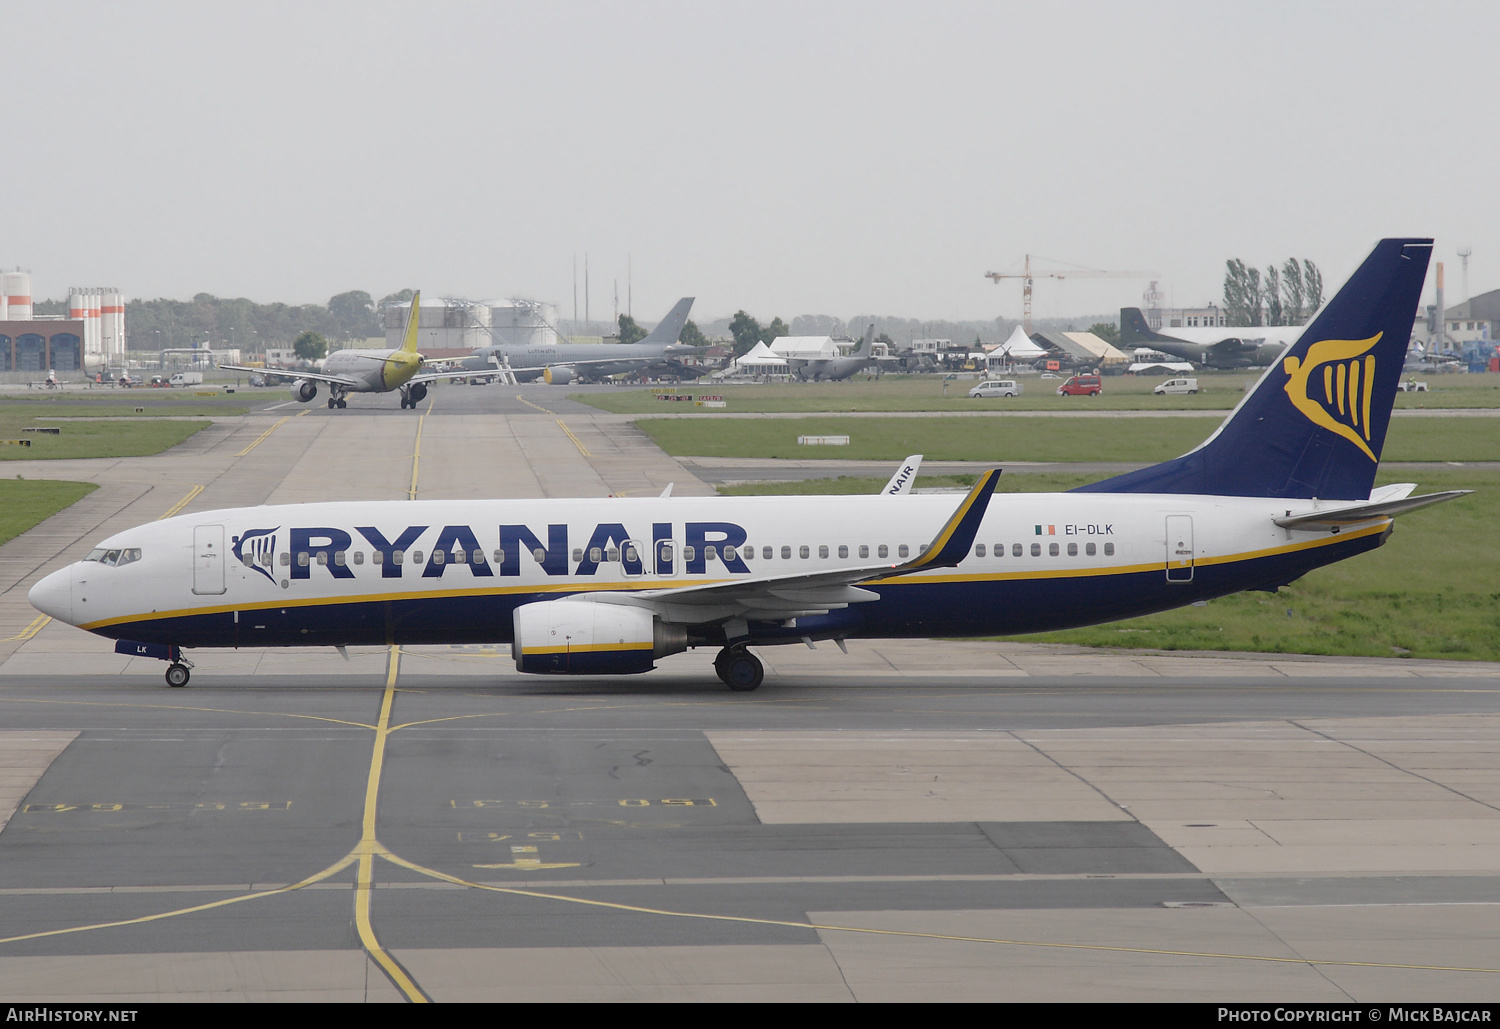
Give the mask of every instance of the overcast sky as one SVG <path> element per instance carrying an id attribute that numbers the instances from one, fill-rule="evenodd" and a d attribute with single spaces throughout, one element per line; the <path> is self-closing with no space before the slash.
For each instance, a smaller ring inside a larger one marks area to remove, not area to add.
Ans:
<path id="1" fill-rule="evenodd" d="M 379 295 L 412 285 L 438 295 L 542 298 L 572 316 L 575 265 L 589 255 L 593 317 L 610 316 L 615 278 L 625 308 L 629 261 L 636 317 L 656 321 L 679 295 L 697 295 L 696 315 L 883 314 L 936 319 L 1020 317 L 1020 283 L 991 284 L 984 272 L 1018 270 L 1027 252 L 1081 267 L 1155 271 L 1174 306 L 1219 300 L 1227 257 L 1263 266 L 1294 256 L 1317 261 L 1332 287 L 1385 235 L 1436 235 L 1451 303 L 1463 299 L 1457 248 L 1471 246 L 1470 292 L 1500 287 L 1499 3 L 1489 2 L 885 3 L 661 3 L 46 3 L 7 5 L 0 265 L 30 269 L 38 298 L 62 298 L 70 285 L 118 285 L 131 299 L 212 294 L 302 304 L 355 288 Z M 1107 311 L 1140 302 L 1144 279 L 1038 280 L 1038 317 Z"/>

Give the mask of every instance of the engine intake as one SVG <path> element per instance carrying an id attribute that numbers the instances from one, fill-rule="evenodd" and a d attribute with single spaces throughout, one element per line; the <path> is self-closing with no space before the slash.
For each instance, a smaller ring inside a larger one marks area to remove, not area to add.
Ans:
<path id="1" fill-rule="evenodd" d="M 687 634 L 684 626 L 664 624 L 647 609 L 585 600 L 561 600 L 527 604 L 517 608 L 513 616 L 514 641 L 513 652 L 518 671 L 532 673 L 569 674 L 632 674 L 652 670 L 656 658 L 687 650 Z"/>
<path id="2" fill-rule="evenodd" d="M 545 383 L 562 385 L 571 382 L 575 376 L 574 369 L 570 366 L 549 366 L 544 371 L 543 376 Z"/>
<path id="3" fill-rule="evenodd" d="M 291 384 L 290 391 L 292 398 L 300 402 L 309 402 L 317 396 L 317 382 L 308 380 L 298 379 Z"/>

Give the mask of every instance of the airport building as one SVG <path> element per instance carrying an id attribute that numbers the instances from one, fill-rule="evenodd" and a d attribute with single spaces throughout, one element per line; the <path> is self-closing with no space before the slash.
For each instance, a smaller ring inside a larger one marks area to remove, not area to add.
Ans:
<path id="1" fill-rule="evenodd" d="M 488 301 L 472 302 L 455 299 L 424 298 L 420 305 L 418 350 L 430 355 L 441 351 L 466 352 L 477 348 L 496 345 L 553 346 L 559 341 L 556 329 L 557 312 L 555 306 L 531 301 Z M 410 314 L 410 303 L 389 306 L 385 312 L 385 329 L 387 346 L 394 348 L 401 346 Z"/>
<path id="2" fill-rule="evenodd" d="M 1445 334 L 1449 341 L 1456 343 L 1484 340 L 1500 340 L 1500 290 L 1493 290 L 1470 299 L 1445 311 Z"/>
<path id="3" fill-rule="evenodd" d="M 61 373 L 85 371 L 100 372 L 113 367 L 125 367 L 124 300 L 116 288 L 70 288 L 67 315 L 35 315 L 30 273 L 19 269 L 0 273 L 0 372 L 43 373 L 51 369 Z"/>

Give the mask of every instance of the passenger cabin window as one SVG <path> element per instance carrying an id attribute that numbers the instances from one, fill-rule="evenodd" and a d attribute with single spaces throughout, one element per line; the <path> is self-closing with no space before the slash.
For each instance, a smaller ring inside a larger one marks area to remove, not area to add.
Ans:
<path id="1" fill-rule="evenodd" d="M 974 553 L 976 557 L 982 558 L 986 556 L 986 545 L 982 544 L 975 544 Z"/>
<path id="2" fill-rule="evenodd" d="M 503 564 L 505 557 L 505 552 L 501 549 L 496 549 L 493 553 L 493 561 L 498 564 Z"/>
<path id="3" fill-rule="evenodd" d="M 624 553 L 626 562 L 634 563 L 639 560 L 637 550 L 634 544 L 626 546 Z"/>
<path id="4" fill-rule="evenodd" d="M 1085 545 L 1085 552 L 1086 556 L 1096 556 L 1096 543 L 1090 542 Z"/>
<path id="5" fill-rule="evenodd" d="M 443 565 L 446 561 L 446 555 L 444 551 L 439 550 L 433 552 L 431 560 L 435 565 Z"/>
<path id="6" fill-rule="evenodd" d="M 1067 552 L 1069 556 L 1077 556 L 1078 552 L 1078 547 L 1076 543 L 1070 543 L 1067 546 Z"/>
<path id="7" fill-rule="evenodd" d="M 346 566 L 347 560 L 345 552 L 341 551 L 337 551 L 334 555 L 334 564 L 341 567 Z"/>
<path id="8" fill-rule="evenodd" d="M 423 560 L 423 552 L 419 550 L 414 550 L 412 553 L 412 562 L 419 565 Z"/>
<path id="9" fill-rule="evenodd" d="M 781 555 L 782 559 L 790 559 L 792 555 L 791 552 L 791 547 L 784 545 L 781 549 Z"/>
<path id="10" fill-rule="evenodd" d="M 722 552 L 724 561 L 731 562 L 736 560 L 736 552 L 734 547 L 730 545 L 724 545 Z"/>
<path id="11" fill-rule="evenodd" d="M 906 544 L 899 544 L 897 553 L 900 558 L 907 558 L 909 555 L 909 546 Z"/>
<path id="12" fill-rule="evenodd" d="M 860 545 L 858 549 L 858 554 L 860 558 L 868 558 L 870 549 L 868 545 Z"/>
<path id="13" fill-rule="evenodd" d="M 572 559 L 575 563 L 583 561 L 583 548 L 575 547 L 572 552 Z M 600 560 L 599 553 L 599 548 L 592 548 L 590 551 L 590 560 L 596 563 Z"/>
<path id="14" fill-rule="evenodd" d="M 589 549 L 589 560 L 593 563 L 598 564 L 602 559 L 602 549 L 597 547 Z M 576 557 L 575 560 L 581 560 L 581 556 L 581 551 L 575 551 L 580 557 Z"/>
<path id="15" fill-rule="evenodd" d="M 763 546 L 762 551 L 762 558 L 766 560 L 771 560 L 773 557 L 774 551 L 772 547 L 768 546 Z"/>
<path id="16" fill-rule="evenodd" d="M 1023 545 L 1019 543 L 1012 544 L 1012 557 L 1022 557 L 1024 552 L 1023 549 Z"/>
<path id="17" fill-rule="evenodd" d="M 1041 543 L 1032 543 L 1030 550 L 1031 556 L 1036 557 L 1041 555 Z"/>
<path id="18" fill-rule="evenodd" d="M 1115 545 L 1111 542 L 1104 543 L 1104 552 L 1105 556 L 1113 556 L 1115 552 Z"/>
<path id="19" fill-rule="evenodd" d="M 879 544 L 877 551 L 877 556 L 882 559 L 889 557 L 889 547 L 885 544 Z"/>
<path id="20" fill-rule="evenodd" d="M 1055 543 L 1050 543 L 1048 549 L 1049 555 L 1054 557 L 1059 556 L 1060 552 L 1059 544 Z"/>
<path id="21" fill-rule="evenodd" d="M 362 551 L 355 551 L 353 554 L 353 563 L 356 565 L 362 565 L 364 562 L 364 555 Z M 378 557 L 378 552 L 376 552 L 376 553 Z"/>
<path id="22" fill-rule="evenodd" d="M 299 552 L 297 555 L 297 563 L 299 567 L 307 567 L 309 563 L 309 556 L 307 552 Z"/>
<path id="23" fill-rule="evenodd" d="M 704 549 L 705 560 L 708 561 L 716 560 L 718 556 L 717 553 L 717 547 L 714 545 L 707 545 Z"/>
<path id="24" fill-rule="evenodd" d="M 400 565 L 404 563 L 404 551 L 400 550 L 393 550 L 391 553 L 391 559 L 393 564 Z"/>
<path id="25" fill-rule="evenodd" d="M 838 557 L 842 559 L 848 558 L 849 554 L 849 549 L 847 545 L 838 545 Z"/>
<path id="26" fill-rule="evenodd" d="M 384 552 L 377 550 L 372 552 L 371 557 L 371 563 L 374 565 L 379 566 L 384 563 Z"/>
<path id="27" fill-rule="evenodd" d="M 282 552 L 280 555 L 280 564 L 284 567 L 290 566 L 291 561 L 291 554 L 288 552 Z"/>
<path id="28" fill-rule="evenodd" d="M 692 546 L 685 546 L 683 548 L 683 560 L 686 562 L 693 562 L 696 557 L 696 548 Z"/>
<path id="29" fill-rule="evenodd" d="M 821 558 L 829 558 L 829 547 L 826 545 L 819 545 L 818 552 L 818 556 Z"/>

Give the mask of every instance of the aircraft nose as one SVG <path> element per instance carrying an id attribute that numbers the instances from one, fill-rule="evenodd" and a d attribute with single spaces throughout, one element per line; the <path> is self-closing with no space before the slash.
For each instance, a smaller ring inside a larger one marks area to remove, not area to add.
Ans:
<path id="1" fill-rule="evenodd" d="M 33 585 L 28 594 L 28 599 L 32 606 L 44 613 L 65 623 L 73 624 L 72 597 L 72 580 L 73 568 L 70 566 L 48 575 Z"/>

